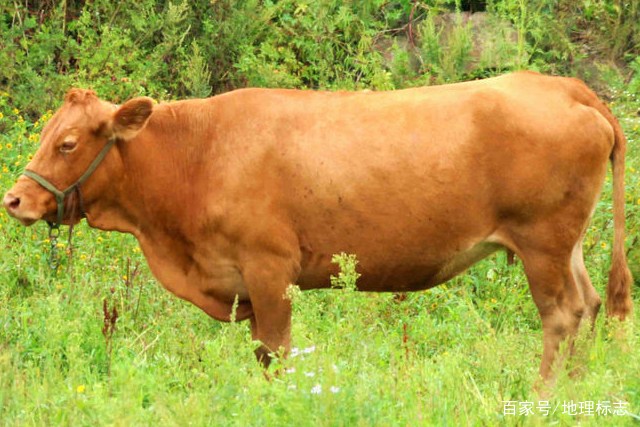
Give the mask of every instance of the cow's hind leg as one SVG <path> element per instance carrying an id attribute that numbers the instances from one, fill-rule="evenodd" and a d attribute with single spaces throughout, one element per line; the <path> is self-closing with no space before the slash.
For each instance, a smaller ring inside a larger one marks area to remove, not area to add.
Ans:
<path id="1" fill-rule="evenodd" d="M 566 251 L 545 252 L 537 250 L 530 250 L 522 253 L 522 257 L 531 292 L 540 314 L 543 328 L 543 352 L 539 375 L 548 383 L 552 381 L 553 375 L 553 365 L 562 342 L 568 340 L 569 349 L 585 312 L 585 305 L 582 288 L 575 276 L 572 264 L 572 253 L 570 249 Z"/>
<path id="2" fill-rule="evenodd" d="M 602 302 L 601 298 L 593 286 L 585 266 L 583 252 L 582 241 L 580 241 L 574 248 L 572 255 L 571 264 L 574 277 L 582 291 L 583 298 L 586 306 L 585 308 L 584 319 L 590 321 L 593 329 L 593 327 Z"/>

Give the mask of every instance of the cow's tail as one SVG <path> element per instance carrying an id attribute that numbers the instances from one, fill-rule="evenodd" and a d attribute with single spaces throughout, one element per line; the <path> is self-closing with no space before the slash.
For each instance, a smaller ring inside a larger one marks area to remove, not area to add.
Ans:
<path id="1" fill-rule="evenodd" d="M 631 292 L 632 276 L 629 270 L 627 260 L 625 248 L 625 188 L 624 183 L 626 146 L 627 142 L 619 122 L 604 103 L 598 100 L 598 106 L 596 107 L 611 125 L 614 131 L 614 145 L 610 157 L 612 165 L 613 185 L 613 200 L 614 232 L 612 258 L 607 289 L 606 311 L 609 317 L 615 316 L 622 320 L 631 313 L 632 307 Z"/>

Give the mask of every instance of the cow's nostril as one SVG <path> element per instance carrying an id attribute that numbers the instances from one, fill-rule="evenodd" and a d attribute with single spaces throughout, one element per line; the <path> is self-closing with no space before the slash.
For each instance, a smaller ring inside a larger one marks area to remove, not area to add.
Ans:
<path id="1" fill-rule="evenodd" d="M 11 210 L 16 210 L 20 205 L 20 198 L 14 196 L 10 194 L 6 194 L 4 198 L 4 205 L 6 209 Z"/>

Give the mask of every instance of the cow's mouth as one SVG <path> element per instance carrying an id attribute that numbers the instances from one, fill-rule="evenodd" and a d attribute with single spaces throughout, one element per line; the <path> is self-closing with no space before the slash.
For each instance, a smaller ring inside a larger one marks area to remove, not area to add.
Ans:
<path id="1" fill-rule="evenodd" d="M 17 219 L 22 225 L 27 226 L 31 226 L 41 218 L 36 218 L 25 216 L 18 215 L 11 211 L 7 210 L 9 214 L 9 215 Z"/>
<path id="2" fill-rule="evenodd" d="M 25 226 L 30 226 L 34 224 L 34 223 L 38 221 L 37 219 L 25 218 L 18 218 L 19 221 Z"/>

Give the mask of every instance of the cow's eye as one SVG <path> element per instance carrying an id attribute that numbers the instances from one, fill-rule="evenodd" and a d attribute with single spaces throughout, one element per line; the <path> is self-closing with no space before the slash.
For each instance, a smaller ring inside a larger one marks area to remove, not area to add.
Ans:
<path id="1" fill-rule="evenodd" d="M 59 149 L 61 153 L 67 153 L 73 151 L 77 146 L 77 142 L 73 141 L 65 141 L 60 145 Z"/>

